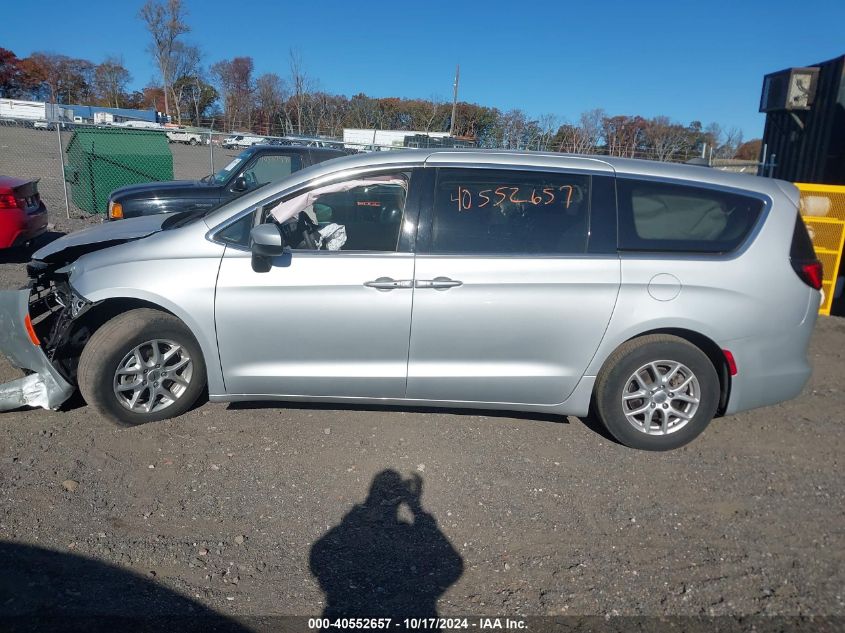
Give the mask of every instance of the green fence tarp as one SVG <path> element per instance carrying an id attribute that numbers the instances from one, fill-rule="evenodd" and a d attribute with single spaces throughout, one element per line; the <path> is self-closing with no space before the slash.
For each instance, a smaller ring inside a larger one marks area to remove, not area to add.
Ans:
<path id="1" fill-rule="evenodd" d="M 89 213 L 103 213 L 107 212 L 108 196 L 114 190 L 125 185 L 156 181 L 173 180 L 173 159 L 164 130 L 113 128 L 92 128 L 75 130 L 66 149 L 67 156 L 66 179 L 70 183 L 73 202 L 81 209 Z"/>

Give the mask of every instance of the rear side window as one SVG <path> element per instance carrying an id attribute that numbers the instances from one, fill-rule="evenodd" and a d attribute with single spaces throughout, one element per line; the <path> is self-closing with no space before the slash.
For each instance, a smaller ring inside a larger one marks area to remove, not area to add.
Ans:
<path id="1" fill-rule="evenodd" d="M 430 252 L 435 253 L 525 254 L 580 254 L 586 252 L 590 199 L 590 177 L 586 175 L 523 171 L 476 169 L 439 169 L 437 181 Z"/>
<path id="2" fill-rule="evenodd" d="M 720 253 L 734 250 L 744 241 L 756 223 L 763 209 L 763 200 L 748 196 L 700 187 L 624 179 L 618 179 L 619 218 L 619 250 Z"/>

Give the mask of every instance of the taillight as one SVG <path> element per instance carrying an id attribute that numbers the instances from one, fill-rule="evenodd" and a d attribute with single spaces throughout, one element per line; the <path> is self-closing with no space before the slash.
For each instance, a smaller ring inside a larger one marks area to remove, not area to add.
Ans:
<path id="1" fill-rule="evenodd" d="M 19 208 L 18 201 L 14 195 L 10 194 L 0 194 L 0 209 L 15 209 Z"/>
<path id="2" fill-rule="evenodd" d="M 790 251 L 790 260 L 793 268 L 801 280 L 809 286 L 816 290 L 820 290 L 822 286 L 823 274 L 822 264 L 816 257 L 812 241 L 805 225 L 800 215 L 797 215 Z"/>
<path id="3" fill-rule="evenodd" d="M 823 268 L 821 262 L 817 261 L 806 263 L 796 266 L 796 270 L 803 281 L 813 288 L 819 291 L 822 287 L 823 273 Z"/>

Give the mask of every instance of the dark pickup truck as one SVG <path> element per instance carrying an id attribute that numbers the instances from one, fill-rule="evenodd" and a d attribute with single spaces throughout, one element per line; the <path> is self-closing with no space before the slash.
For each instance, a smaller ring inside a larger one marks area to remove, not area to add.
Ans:
<path id="1" fill-rule="evenodd" d="M 313 147 L 256 145 L 242 152 L 221 170 L 198 181 L 167 181 L 130 185 L 114 190 L 109 197 L 108 219 L 112 220 L 164 213 L 207 210 L 236 198 L 268 183 L 279 180 L 303 168 L 328 160 L 347 155 L 343 150 Z"/>

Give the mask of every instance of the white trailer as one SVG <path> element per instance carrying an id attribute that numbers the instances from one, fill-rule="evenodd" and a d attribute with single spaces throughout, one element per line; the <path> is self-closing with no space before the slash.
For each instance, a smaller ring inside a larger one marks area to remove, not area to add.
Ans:
<path id="1" fill-rule="evenodd" d="M 379 148 L 384 149 L 403 148 L 405 136 L 424 135 L 435 138 L 442 138 L 450 136 L 448 132 L 433 132 L 406 130 L 387 130 L 343 128 L 343 141 L 346 148 L 364 150 Z"/>
<path id="2" fill-rule="evenodd" d="M 129 128 L 138 128 L 159 129 L 164 130 L 165 128 L 162 124 L 154 122 L 149 121 L 137 120 L 131 120 L 121 123 L 116 123 L 114 124 Z"/>
<path id="3" fill-rule="evenodd" d="M 0 99 L 0 117 L 33 121 L 47 119 L 46 106 L 45 102 L 26 101 L 11 99 Z"/>
<path id="4" fill-rule="evenodd" d="M 0 99 L 0 118 L 7 119 L 14 119 L 20 121 L 26 121 L 34 127 L 42 129 L 54 129 L 54 123 L 71 123 L 73 116 L 73 110 L 56 104 L 43 102 L 12 99 Z"/>

